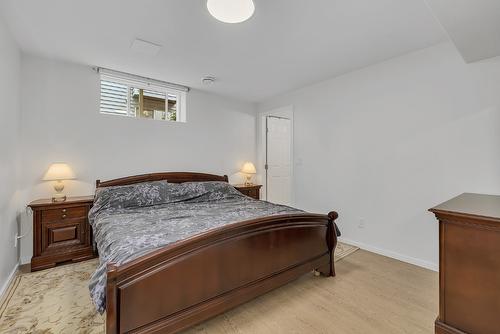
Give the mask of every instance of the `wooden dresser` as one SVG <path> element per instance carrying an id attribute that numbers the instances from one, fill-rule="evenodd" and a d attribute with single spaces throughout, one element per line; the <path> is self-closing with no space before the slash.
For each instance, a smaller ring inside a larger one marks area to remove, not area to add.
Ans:
<path id="1" fill-rule="evenodd" d="M 245 195 L 254 198 L 258 200 L 260 199 L 260 190 L 262 186 L 263 185 L 247 185 L 241 184 L 239 185 L 233 185 L 236 189 Z"/>
<path id="2" fill-rule="evenodd" d="M 431 209 L 439 221 L 440 279 L 439 314 L 435 324 L 435 333 L 442 334 L 500 334 L 500 196 L 485 195 L 465 193 Z"/>
<path id="3" fill-rule="evenodd" d="M 65 202 L 54 202 L 50 199 L 45 199 L 33 201 L 28 205 L 33 211 L 33 256 L 31 262 L 31 270 L 34 271 L 54 267 L 56 264 L 69 261 L 75 262 L 93 258 L 94 256 L 92 241 L 92 231 L 88 222 L 88 213 L 93 203 L 93 196 L 85 197 L 68 197 Z"/>

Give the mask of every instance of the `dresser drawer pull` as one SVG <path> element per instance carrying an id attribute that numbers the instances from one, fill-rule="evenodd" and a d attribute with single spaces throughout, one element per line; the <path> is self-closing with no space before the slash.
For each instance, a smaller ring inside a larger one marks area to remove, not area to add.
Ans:
<path id="1" fill-rule="evenodd" d="M 63 218 L 61 219 L 64 219 L 68 216 L 65 214 L 64 213 L 61 217 Z"/>
<path id="2" fill-rule="evenodd" d="M 67 211 L 67 209 L 62 209 L 62 213 L 66 213 Z"/>

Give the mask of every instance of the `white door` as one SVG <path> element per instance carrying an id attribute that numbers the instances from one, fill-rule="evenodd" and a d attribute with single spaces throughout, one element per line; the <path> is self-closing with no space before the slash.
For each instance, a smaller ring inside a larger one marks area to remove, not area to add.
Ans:
<path id="1" fill-rule="evenodd" d="M 291 120 L 284 118 L 280 118 L 269 115 L 266 119 L 267 134 L 266 139 L 266 192 L 268 201 L 274 203 L 287 205 L 291 205 Z"/>

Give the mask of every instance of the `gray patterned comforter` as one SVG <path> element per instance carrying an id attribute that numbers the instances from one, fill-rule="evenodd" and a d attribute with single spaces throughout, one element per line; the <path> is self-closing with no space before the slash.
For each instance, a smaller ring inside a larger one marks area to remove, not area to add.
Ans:
<path id="1" fill-rule="evenodd" d="M 191 182 L 179 184 L 171 184 L 164 181 L 157 181 L 126 186 L 99 188 L 96 193 L 94 205 L 89 214 L 89 221 L 92 226 L 100 257 L 100 264 L 90 280 L 89 287 L 92 299 L 100 313 L 104 312 L 106 305 L 105 295 L 106 281 L 106 267 L 108 263 L 123 264 L 161 247 L 193 236 L 200 233 L 225 225 L 259 217 L 302 212 L 296 209 L 253 199 L 243 195 L 225 182 Z"/>

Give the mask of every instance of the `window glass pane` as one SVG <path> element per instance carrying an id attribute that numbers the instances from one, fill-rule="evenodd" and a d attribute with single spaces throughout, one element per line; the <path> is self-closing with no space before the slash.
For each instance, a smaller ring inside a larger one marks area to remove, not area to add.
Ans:
<path id="1" fill-rule="evenodd" d="M 177 105 L 178 105 L 177 101 L 177 97 L 176 95 L 168 94 L 168 109 L 166 114 L 167 120 L 174 121 L 178 120 L 177 119 Z"/>
<path id="2" fill-rule="evenodd" d="M 147 90 L 144 90 L 143 96 L 144 98 L 144 109 L 147 113 L 151 114 L 152 118 L 158 120 L 165 120 L 165 106 L 166 94 L 164 93 Z"/>
<path id="3" fill-rule="evenodd" d="M 130 89 L 130 105 L 131 113 L 135 115 L 139 118 L 145 118 L 159 120 L 166 120 L 166 114 L 165 105 L 166 93 L 132 87 Z"/>
<path id="4" fill-rule="evenodd" d="M 104 113 L 111 113 L 116 114 L 127 115 L 127 85 L 122 84 L 105 80 L 101 80 L 101 90 L 100 111 Z"/>
<path id="5" fill-rule="evenodd" d="M 136 88 L 130 87 L 130 114 L 135 117 L 139 117 L 140 110 L 139 107 L 140 107 L 139 102 L 140 91 Z"/>

